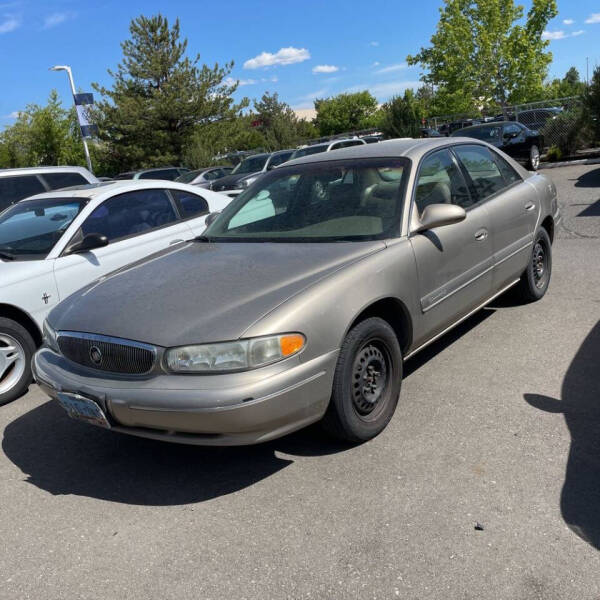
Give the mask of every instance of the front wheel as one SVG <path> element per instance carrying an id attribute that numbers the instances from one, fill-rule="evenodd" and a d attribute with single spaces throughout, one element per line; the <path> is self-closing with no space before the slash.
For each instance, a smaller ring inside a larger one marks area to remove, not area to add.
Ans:
<path id="1" fill-rule="evenodd" d="M 35 342 L 27 330 L 18 323 L 10 319 L 0 318 L 0 406 L 5 404 L 23 395 L 27 390 L 32 378 L 30 366 L 31 360 L 36 348 Z"/>
<path id="2" fill-rule="evenodd" d="M 530 149 L 528 163 L 528 167 L 530 170 L 537 171 L 539 167 L 540 161 L 540 153 L 539 149 L 536 145 L 532 145 Z"/>
<path id="3" fill-rule="evenodd" d="M 521 298 L 524 302 L 532 302 L 541 299 L 545 294 L 548 288 L 550 280 L 552 267 L 551 241 L 546 230 L 542 228 L 536 234 L 529 263 L 526 270 L 522 275 L 518 287 Z"/>
<path id="4" fill-rule="evenodd" d="M 402 375 L 402 354 L 396 334 L 390 325 L 382 319 L 373 316 L 361 322 L 351 329 L 343 342 L 335 371 L 332 396 L 322 424 L 329 433 L 345 441 L 356 443 L 364 442 L 378 435 L 387 425 L 395 411 L 400 391 Z"/>

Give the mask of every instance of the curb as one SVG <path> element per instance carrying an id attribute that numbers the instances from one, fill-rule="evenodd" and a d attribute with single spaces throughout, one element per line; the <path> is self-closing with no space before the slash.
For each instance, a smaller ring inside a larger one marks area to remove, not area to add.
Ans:
<path id="1" fill-rule="evenodd" d="M 589 165 L 600 164 L 600 158 L 591 158 L 589 159 L 581 159 L 568 161 L 554 162 L 541 162 L 538 168 L 541 169 L 546 169 L 562 167 L 582 164 Z"/>

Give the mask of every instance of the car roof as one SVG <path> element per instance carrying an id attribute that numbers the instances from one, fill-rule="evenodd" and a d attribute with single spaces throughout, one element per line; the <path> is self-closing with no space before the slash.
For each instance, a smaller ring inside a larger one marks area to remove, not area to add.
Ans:
<path id="1" fill-rule="evenodd" d="M 89 178 L 95 178 L 86 168 L 79 166 L 40 166 L 38 167 L 28 167 L 18 168 L 0 169 L 0 177 L 20 175 L 31 175 L 49 173 L 72 173 L 74 172 L 79 173 Z"/>
<path id="2" fill-rule="evenodd" d="M 200 190 L 187 184 L 166 180 L 142 179 L 144 180 L 121 180 L 101 182 L 87 185 L 75 186 L 59 189 L 35 195 L 20 201 L 25 202 L 32 200 L 63 198 L 84 198 L 88 200 L 92 200 L 101 195 L 109 195 L 145 189 L 186 189 L 200 194 Z M 203 194 L 207 190 L 202 190 Z"/>

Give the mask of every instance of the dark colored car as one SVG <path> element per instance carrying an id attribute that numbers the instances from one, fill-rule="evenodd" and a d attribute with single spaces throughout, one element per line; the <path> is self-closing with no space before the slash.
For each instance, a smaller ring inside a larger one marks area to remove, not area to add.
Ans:
<path id="1" fill-rule="evenodd" d="M 115 180 L 140 179 L 153 179 L 174 181 L 175 180 L 185 173 L 189 172 L 189 169 L 180 167 L 164 167 L 160 168 L 146 169 L 143 170 L 120 173 L 113 178 Z"/>
<path id="2" fill-rule="evenodd" d="M 524 163 L 526 167 L 532 170 L 538 170 L 541 151 L 543 147 L 543 140 L 539 132 L 530 129 L 518 122 L 505 121 L 478 125 L 462 129 L 451 134 L 452 137 L 469 137 L 488 142 L 520 162 Z"/>
<path id="3" fill-rule="evenodd" d="M 422 138 L 441 137 L 443 137 L 441 133 L 435 129 L 431 128 L 421 128 L 420 133 Z"/>
<path id="4" fill-rule="evenodd" d="M 518 112 L 516 120 L 532 130 L 541 130 L 548 121 L 557 117 L 562 111 L 562 109 L 557 107 L 553 107 L 549 108 L 540 108 Z"/>
<path id="5" fill-rule="evenodd" d="M 212 189 L 213 183 L 217 180 L 231 174 L 233 167 L 225 166 L 212 166 L 189 171 L 180 176 L 176 180 L 177 182 L 190 184 L 207 189 Z"/>
<path id="6" fill-rule="evenodd" d="M 448 124 L 443 124 L 437 129 L 441 136 L 447 136 L 452 135 L 455 131 L 481 123 L 476 119 L 462 119 L 464 120 L 454 121 Z"/>

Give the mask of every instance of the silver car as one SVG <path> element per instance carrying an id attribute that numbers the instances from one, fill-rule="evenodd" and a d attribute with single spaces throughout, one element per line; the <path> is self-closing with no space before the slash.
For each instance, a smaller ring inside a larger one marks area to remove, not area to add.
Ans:
<path id="1" fill-rule="evenodd" d="M 257 443 L 278 437 L 320 420 L 330 432 L 353 443 L 368 440 L 383 430 L 396 410 L 405 360 L 514 285 L 525 302 L 540 299 L 548 288 L 551 271 L 551 245 L 559 214 L 555 187 L 545 176 L 528 172 L 490 145 L 467 138 L 443 138 L 365 145 L 299 159 L 265 174 L 228 206 L 197 239 L 120 270 L 69 297 L 50 313 L 45 328 L 45 346 L 35 355 L 33 366 L 37 381 L 72 417 L 125 433 L 175 442 L 220 445 Z"/>

